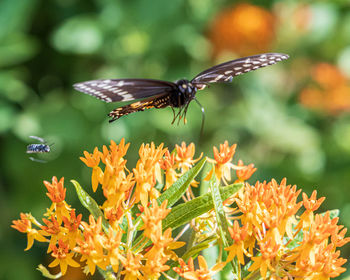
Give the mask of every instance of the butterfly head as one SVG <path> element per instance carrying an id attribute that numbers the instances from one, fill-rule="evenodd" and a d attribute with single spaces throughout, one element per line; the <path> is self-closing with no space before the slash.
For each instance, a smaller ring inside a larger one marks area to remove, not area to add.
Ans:
<path id="1" fill-rule="evenodd" d="M 178 91 L 186 98 L 184 99 L 189 101 L 193 99 L 196 93 L 197 89 L 190 81 L 186 80 L 179 80 L 174 83 L 177 85 L 178 89 Z"/>

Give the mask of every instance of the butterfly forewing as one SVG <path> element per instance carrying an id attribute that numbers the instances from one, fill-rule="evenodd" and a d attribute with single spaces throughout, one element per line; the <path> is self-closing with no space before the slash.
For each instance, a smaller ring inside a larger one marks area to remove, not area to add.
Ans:
<path id="1" fill-rule="evenodd" d="M 195 85 L 205 85 L 209 83 L 224 82 L 231 82 L 234 76 L 236 76 L 255 70 L 259 68 L 268 66 L 289 58 L 289 56 L 285 54 L 279 53 L 268 53 L 264 54 L 257 55 L 241 58 L 223 63 L 215 66 L 204 71 L 197 75 L 191 82 Z"/>
<path id="2" fill-rule="evenodd" d="M 73 85 L 75 89 L 79 91 L 93 96 L 99 99 L 109 103 L 109 102 L 128 101 L 138 99 L 145 98 L 169 92 L 175 87 L 175 84 L 170 82 L 157 80 L 145 79 L 106 79 L 104 80 L 95 80 L 78 83 Z"/>

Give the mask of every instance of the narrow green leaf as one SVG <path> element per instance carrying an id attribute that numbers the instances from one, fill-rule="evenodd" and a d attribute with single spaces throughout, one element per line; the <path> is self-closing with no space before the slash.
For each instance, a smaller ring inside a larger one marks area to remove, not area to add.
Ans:
<path id="1" fill-rule="evenodd" d="M 229 232 L 227 220 L 223 205 L 223 200 L 220 193 L 219 187 L 219 183 L 216 177 L 215 173 L 214 171 L 210 180 L 210 186 L 212 198 L 216 215 L 217 222 L 220 234 L 223 244 L 224 247 L 226 248 L 232 245 L 233 244 L 233 240 Z M 238 276 L 238 279 L 242 279 L 240 275 L 238 275 L 240 270 L 236 259 L 233 259 L 231 263 L 233 269 L 233 273 Z M 215 167 L 213 165 L 213 171 Z"/>
<path id="2" fill-rule="evenodd" d="M 111 266 L 108 266 L 106 270 L 104 270 L 97 266 L 97 268 L 99 272 L 103 277 L 104 280 L 117 280 L 117 278 L 112 269 Z"/>
<path id="3" fill-rule="evenodd" d="M 218 180 L 216 178 L 215 173 L 214 171 L 210 180 L 210 184 L 211 194 L 213 202 L 217 220 L 219 231 L 220 229 L 220 234 L 225 247 L 227 247 L 233 244 L 233 241 L 228 230 L 228 226 L 225 212 L 224 211 L 223 204 L 223 200 L 222 200 L 219 188 Z"/>
<path id="4" fill-rule="evenodd" d="M 173 208 L 166 218 L 163 222 L 163 231 L 170 227 L 174 229 L 207 212 L 213 208 L 213 202 L 211 198 L 211 193 L 206 193 L 208 194 L 203 195 L 185 203 L 180 204 Z M 243 187 L 243 183 L 238 183 L 219 188 L 222 199 L 224 200 L 228 198 L 233 194 Z M 144 237 L 141 235 L 132 243 L 136 244 Z M 143 246 L 147 246 L 151 243 L 147 243 Z M 139 249 L 138 247 L 135 249 Z"/>
<path id="5" fill-rule="evenodd" d="M 163 201 L 168 200 L 167 207 L 168 208 L 169 208 L 176 203 L 187 189 L 190 184 L 194 179 L 200 171 L 204 165 L 206 161 L 206 158 L 203 158 L 199 163 L 184 174 L 172 185 L 164 192 L 157 198 L 158 206 L 159 204 L 160 206 Z M 133 212 L 136 211 L 137 206 L 135 205 L 132 210 L 132 214 L 136 214 Z M 139 220 L 141 220 L 141 216 L 137 218 L 135 223 L 139 222 Z M 143 225 L 143 221 L 141 221 L 140 222 L 138 228 L 139 228 Z"/>
<path id="6" fill-rule="evenodd" d="M 194 246 L 184 253 L 182 257 L 181 258 L 185 261 L 187 261 L 190 257 L 194 257 L 199 254 L 199 253 L 205 249 L 209 248 L 211 246 L 213 242 L 217 240 L 217 235 L 211 235 L 206 238 L 206 239 L 199 243 Z"/>
<path id="7" fill-rule="evenodd" d="M 214 208 L 214 206 L 212 198 L 210 193 L 206 193 L 208 194 L 203 195 L 185 203 L 180 204 L 174 207 L 163 222 L 163 230 L 164 230 L 170 227 L 174 229 L 205 213 Z M 243 187 L 243 183 L 238 183 L 219 188 L 222 200 L 225 200 L 235 193 L 241 188 Z"/>
<path id="8" fill-rule="evenodd" d="M 184 174 L 172 185 L 165 191 L 163 192 L 161 196 L 159 196 L 157 200 L 159 205 L 165 200 L 169 200 L 167 206 L 168 208 L 175 204 L 181 197 L 185 191 L 186 191 L 190 184 L 201 170 L 204 165 L 206 161 L 206 157 L 205 157 L 197 163 L 194 167 L 189 170 Z"/>
<path id="9" fill-rule="evenodd" d="M 85 208 L 89 210 L 89 211 L 93 216 L 96 220 L 100 217 L 102 217 L 102 224 L 103 230 L 107 233 L 109 228 L 109 224 L 105 218 L 101 210 L 96 202 L 81 186 L 77 181 L 73 180 L 71 180 L 71 181 L 74 186 L 79 199 L 81 203 Z"/>
<path id="10" fill-rule="evenodd" d="M 209 248 L 213 243 L 213 242 L 217 240 L 217 235 L 211 235 L 206 238 L 206 239 L 199 243 L 194 246 L 188 250 L 183 254 L 181 258 L 186 262 L 187 262 L 190 257 L 196 257 L 199 253 L 205 249 Z M 169 276 L 175 279 L 177 279 L 176 277 L 178 276 L 175 271 L 174 272 L 171 268 L 167 273 Z M 172 268 L 178 265 L 178 264 L 179 263 L 172 260 L 166 265 L 168 265 Z"/>

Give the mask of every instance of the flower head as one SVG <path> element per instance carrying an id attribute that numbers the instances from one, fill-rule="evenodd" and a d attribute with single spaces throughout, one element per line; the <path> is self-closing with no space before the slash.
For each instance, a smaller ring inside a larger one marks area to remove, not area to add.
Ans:
<path id="1" fill-rule="evenodd" d="M 313 67 L 311 76 L 313 81 L 313 83 L 303 89 L 300 94 L 300 102 L 306 107 L 329 114 L 336 115 L 345 111 L 350 111 L 350 82 L 342 72 L 336 66 L 325 63 L 319 63 Z"/>
<path id="2" fill-rule="evenodd" d="M 172 269 L 178 274 L 185 279 L 194 280 L 210 280 L 212 275 L 219 271 L 223 268 L 225 264 L 223 263 L 219 263 L 215 265 L 212 269 L 208 269 L 207 263 L 206 262 L 203 256 L 199 255 L 201 256 L 198 256 L 198 262 L 199 268 L 195 269 L 194 265 L 193 260 L 194 259 L 190 258 L 187 265 L 182 259 L 179 259 L 179 261 L 180 267 L 176 267 Z"/>
<path id="3" fill-rule="evenodd" d="M 45 237 L 43 236 L 42 232 L 32 228 L 32 224 L 31 220 L 35 219 L 29 214 L 20 213 L 21 220 L 15 220 L 13 221 L 13 225 L 10 226 L 15 229 L 16 229 L 21 232 L 26 233 L 27 233 L 27 240 L 28 238 L 27 246 L 25 250 L 29 250 L 32 246 L 34 242 L 34 240 L 38 240 L 39 242 L 43 242 L 47 241 Z"/>
<path id="4" fill-rule="evenodd" d="M 231 146 L 230 147 L 227 141 L 225 141 L 224 144 L 220 144 L 219 150 L 215 147 L 213 147 L 214 158 L 215 159 L 210 161 L 214 163 L 215 163 L 215 174 L 217 179 L 226 182 L 226 180 L 230 181 L 231 179 L 231 169 L 234 169 L 236 166 L 231 163 L 233 156 L 234 156 L 237 145 L 235 144 Z M 207 179 L 211 178 L 212 171 L 208 174 Z"/>
<path id="5" fill-rule="evenodd" d="M 264 52 L 269 49 L 270 46 L 274 40 L 275 36 L 276 18 L 270 11 L 258 6 L 246 3 L 241 3 L 229 8 L 227 8 L 216 16 L 211 27 L 210 38 L 214 48 L 214 54 L 216 55 L 226 51 L 234 52 L 242 56 Z"/>
<path id="6" fill-rule="evenodd" d="M 66 244 L 60 239 L 58 242 L 58 247 L 53 244 L 49 246 L 52 251 L 51 255 L 56 259 L 48 265 L 50 266 L 48 267 L 54 267 L 58 265 L 60 266 L 60 268 L 62 275 L 65 275 L 68 266 L 77 267 L 81 266 L 77 262 L 73 260 L 74 253 L 73 252 L 69 252 L 69 248 L 67 244 Z"/>

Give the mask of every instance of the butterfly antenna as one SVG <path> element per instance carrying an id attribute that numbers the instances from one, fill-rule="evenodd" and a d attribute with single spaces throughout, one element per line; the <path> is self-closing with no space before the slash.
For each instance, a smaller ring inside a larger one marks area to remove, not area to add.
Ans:
<path id="1" fill-rule="evenodd" d="M 205 114 L 205 112 L 204 108 L 199 101 L 195 98 L 194 97 L 195 102 L 200 106 L 202 114 L 202 120 L 200 134 L 200 139 L 202 138 L 204 130 Z"/>

